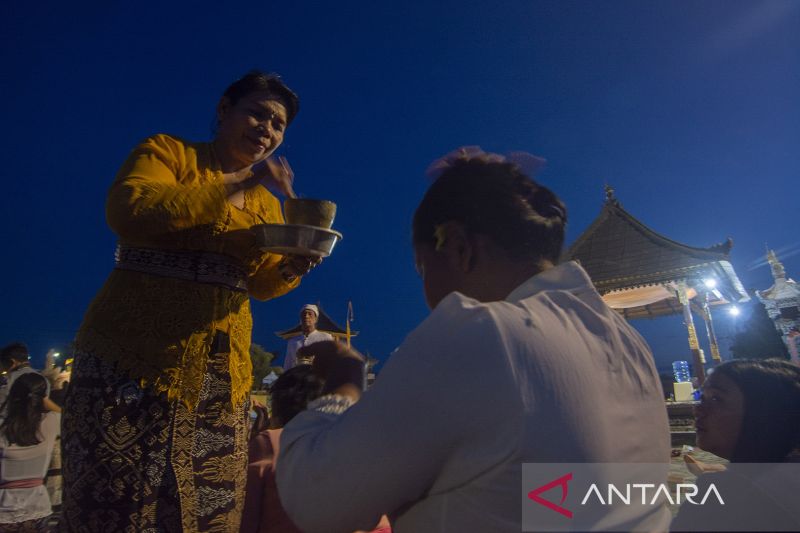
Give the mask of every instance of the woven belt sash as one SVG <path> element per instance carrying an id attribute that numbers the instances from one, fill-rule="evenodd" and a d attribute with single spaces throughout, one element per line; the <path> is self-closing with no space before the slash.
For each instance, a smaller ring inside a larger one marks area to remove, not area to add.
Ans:
<path id="1" fill-rule="evenodd" d="M 118 245 L 115 254 L 115 268 L 122 270 L 127 270 L 207 284 L 221 285 L 230 289 L 240 291 L 247 291 L 247 273 L 242 263 L 232 257 L 221 254 L 206 252 L 148 249 Z"/>
<path id="2" fill-rule="evenodd" d="M 0 489 L 10 489 L 31 488 L 43 485 L 44 483 L 43 478 L 31 478 L 29 479 L 24 479 L 2 482 L 4 483 L 0 483 Z"/>

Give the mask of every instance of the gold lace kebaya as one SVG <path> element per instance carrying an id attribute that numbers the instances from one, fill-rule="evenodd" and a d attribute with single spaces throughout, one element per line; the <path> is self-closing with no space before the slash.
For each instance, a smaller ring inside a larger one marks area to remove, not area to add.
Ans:
<path id="1" fill-rule="evenodd" d="M 222 181 L 222 172 L 210 144 L 186 142 L 167 135 L 155 135 L 135 148 L 119 172 L 108 194 L 106 213 L 109 226 L 118 235 L 120 250 L 146 250 L 223 256 L 242 268 L 247 292 L 220 283 L 203 282 L 130 269 L 115 269 L 90 305 L 76 338 L 76 350 L 93 354 L 116 365 L 119 371 L 139 380 L 143 386 L 167 393 L 169 399 L 178 399 L 191 407 L 197 403 L 210 349 L 217 331 L 225 332 L 230 338 L 231 399 L 234 405 L 244 400 L 250 388 L 252 368 L 249 353 L 252 324 L 248 294 L 260 300 L 267 300 L 287 293 L 299 284 L 299 279 L 286 282 L 279 269 L 281 255 L 267 253 L 258 249 L 249 228 L 258 223 L 284 223 L 279 200 L 262 186 L 246 190 L 241 210 L 227 201 Z"/>

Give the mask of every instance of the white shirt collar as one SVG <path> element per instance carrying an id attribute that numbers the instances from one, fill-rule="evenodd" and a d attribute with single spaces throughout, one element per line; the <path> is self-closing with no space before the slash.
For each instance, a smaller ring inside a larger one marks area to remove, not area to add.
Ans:
<path id="1" fill-rule="evenodd" d="M 539 292 L 551 290 L 567 290 L 575 293 L 588 292 L 597 293 L 587 273 L 574 261 L 568 261 L 546 270 L 528 279 L 512 291 L 505 300 L 511 302 L 516 302 L 534 295 Z"/>

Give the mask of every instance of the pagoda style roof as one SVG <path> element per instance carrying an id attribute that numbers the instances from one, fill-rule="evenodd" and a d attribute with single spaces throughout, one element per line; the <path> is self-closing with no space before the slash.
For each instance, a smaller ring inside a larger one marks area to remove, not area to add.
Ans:
<path id="1" fill-rule="evenodd" d="M 649 228 L 624 209 L 614 196 L 613 189 L 606 187 L 606 201 L 600 214 L 590 226 L 570 247 L 565 255 L 565 259 L 578 261 L 587 272 L 598 291 L 611 306 L 617 309 L 627 318 L 650 317 L 681 312 L 681 306 L 675 295 L 674 287 L 679 283 L 685 284 L 690 291 L 689 297 L 696 295 L 704 280 L 711 278 L 717 282 L 711 302 L 718 304 L 747 301 L 748 297 L 729 260 L 729 254 L 733 244 L 730 238 L 723 242 L 706 248 L 694 247 L 670 239 Z"/>
<path id="2" fill-rule="evenodd" d="M 318 303 L 319 317 L 317 325 L 317 330 L 328 333 L 335 337 L 340 338 L 346 337 L 346 331 L 334 321 L 330 317 Z M 285 340 L 287 340 L 295 336 L 302 334 L 302 327 L 299 321 L 297 325 L 289 329 L 283 331 L 275 332 L 275 334 Z M 351 337 L 357 336 L 359 332 L 351 330 Z"/>
<path id="3" fill-rule="evenodd" d="M 768 289 L 761 291 L 755 291 L 762 302 L 769 301 L 779 302 L 777 301 L 791 300 L 800 301 L 800 289 L 795 281 L 790 278 L 779 279 Z"/>
<path id="4" fill-rule="evenodd" d="M 788 306 L 796 306 L 800 299 L 800 289 L 795 281 L 791 278 L 787 278 L 783 264 L 779 260 L 773 250 L 768 250 L 767 259 L 771 267 L 774 283 L 770 288 L 763 291 L 756 291 L 758 298 L 766 305 L 770 305 L 779 307 Z"/>

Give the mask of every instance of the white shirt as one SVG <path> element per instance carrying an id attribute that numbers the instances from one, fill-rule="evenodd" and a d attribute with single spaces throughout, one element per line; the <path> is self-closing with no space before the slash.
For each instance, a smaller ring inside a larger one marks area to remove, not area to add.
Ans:
<path id="1" fill-rule="evenodd" d="M 314 330 L 309 335 L 301 334 L 291 338 L 288 342 L 286 355 L 284 365 L 284 369 L 287 370 L 297 365 L 296 354 L 299 348 L 318 342 L 333 340 L 333 338 L 330 334 L 318 330 Z"/>
<path id="2" fill-rule="evenodd" d="M 49 467 L 56 439 L 60 432 L 60 413 L 45 412 L 40 427 L 40 436 L 43 440 L 38 444 L 31 446 L 8 445 L 5 434 L 0 433 L 0 483 L 22 480 L 44 478 Z M 45 485 L 28 488 L 0 489 L 0 523 L 14 523 L 41 518 L 52 514 L 51 502 Z"/>
<path id="3" fill-rule="evenodd" d="M 408 337 L 387 363 L 378 380 L 356 405 L 340 416 L 308 410 L 298 415 L 283 431 L 277 477 L 281 501 L 295 523 L 306 532 L 331 532 L 370 528 L 384 512 L 391 515 L 395 532 L 521 532 L 521 464 L 527 462 L 668 462 L 670 444 L 666 411 L 652 355 L 644 340 L 619 315 L 605 305 L 584 271 L 571 261 L 532 277 L 512 292 L 505 301 L 482 303 L 458 293 L 449 294 Z M 667 531 L 670 515 L 666 507 L 652 514 L 644 529 Z"/>

